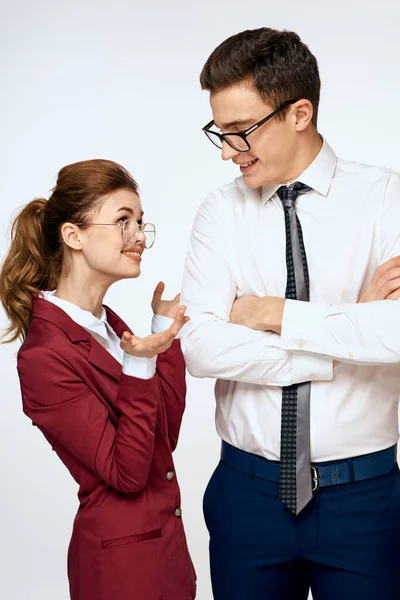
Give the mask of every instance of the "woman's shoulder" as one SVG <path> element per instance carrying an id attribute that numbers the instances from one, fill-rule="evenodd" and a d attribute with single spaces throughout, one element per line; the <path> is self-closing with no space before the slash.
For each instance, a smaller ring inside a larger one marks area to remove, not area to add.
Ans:
<path id="1" fill-rule="evenodd" d="M 88 341 L 89 335 L 87 331 L 73 320 L 64 310 L 52 303 L 40 297 L 33 297 L 32 319 L 25 339 L 19 351 L 19 355 L 27 351 L 35 348 L 46 347 L 62 353 L 68 352 L 69 348 L 73 348 L 76 343 L 80 341 Z"/>
<path id="2" fill-rule="evenodd" d="M 74 363 L 78 354 L 86 357 L 89 349 L 88 335 L 86 331 L 81 327 L 82 333 L 79 340 L 72 339 L 68 332 L 64 328 L 53 322 L 48 320 L 33 318 L 30 325 L 25 339 L 18 352 L 17 359 L 18 364 L 27 359 L 31 362 L 39 362 L 44 360 L 47 366 L 52 362 Z M 78 341 L 87 343 L 76 343 Z"/>
<path id="3" fill-rule="evenodd" d="M 25 339 L 20 348 L 19 353 L 20 354 L 25 351 L 32 348 L 44 346 L 56 349 L 61 344 L 64 348 L 69 345 L 68 342 L 70 343 L 67 333 L 53 322 L 41 319 L 33 318 L 28 329 Z"/>
<path id="4" fill-rule="evenodd" d="M 24 405 L 34 400 L 39 404 L 53 404 L 70 398 L 71 395 L 77 397 L 86 392 L 81 375 L 82 365 L 86 365 L 90 351 L 90 345 L 86 343 L 73 343 L 65 331 L 50 322 L 33 319 L 26 336 L 17 356 L 17 370 L 20 382 Z"/>

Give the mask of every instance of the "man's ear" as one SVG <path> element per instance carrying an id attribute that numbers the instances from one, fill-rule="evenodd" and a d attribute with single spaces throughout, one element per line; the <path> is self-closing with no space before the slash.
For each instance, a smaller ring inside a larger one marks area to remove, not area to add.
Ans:
<path id="1" fill-rule="evenodd" d="M 309 100 L 305 99 L 301 99 L 293 105 L 293 109 L 295 117 L 295 126 L 297 131 L 304 131 L 309 125 L 312 121 L 313 115 L 313 105 Z"/>

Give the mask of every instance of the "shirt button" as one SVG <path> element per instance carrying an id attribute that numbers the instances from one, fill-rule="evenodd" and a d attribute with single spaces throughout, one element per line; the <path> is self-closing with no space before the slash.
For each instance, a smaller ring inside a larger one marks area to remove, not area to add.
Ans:
<path id="1" fill-rule="evenodd" d="M 297 341 L 297 345 L 300 349 L 301 348 L 304 346 L 304 341 L 305 340 L 301 339 Z"/>
<path id="2" fill-rule="evenodd" d="M 175 517 L 180 518 L 182 516 L 182 512 L 181 508 L 177 508 L 174 513 Z"/>
<path id="3" fill-rule="evenodd" d="M 263 377 L 260 381 L 261 384 L 266 384 L 268 383 L 268 379 L 264 378 Z"/>
<path id="4" fill-rule="evenodd" d="M 351 352 L 349 352 L 348 355 L 349 358 L 352 359 L 354 358 L 354 354 Z"/>
<path id="5" fill-rule="evenodd" d="M 315 374 L 311 374 L 310 376 L 310 380 L 315 380 L 316 377 Z"/>
<path id="6" fill-rule="evenodd" d="M 169 482 L 170 481 L 174 478 L 175 475 L 173 471 L 170 471 L 166 473 L 166 478 Z"/>

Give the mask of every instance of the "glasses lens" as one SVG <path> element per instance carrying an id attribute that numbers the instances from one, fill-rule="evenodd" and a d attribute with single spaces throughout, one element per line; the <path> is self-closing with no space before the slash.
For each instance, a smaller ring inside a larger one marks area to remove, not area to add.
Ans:
<path id="1" fill-rule="evenodd" d="M 234 149 L 241 152 L 250 150 L 246 142 L 241 136 L 233 134 L 224 134 L 223 139 Z M 212 131 L 206 130 L 205 133 L 210 141 L 217 147 L 222 150 L 222 141 L 216 133 Z"/>
<path id="2" fill-rule="evenodd" d="M 238 151 L 248 151 L 249 147 L 246 142 L 241 136 L 232 134 L 229 134 L 224 136 L 224 138 L 229 145 L 234 149 Z"/>
<path id="3" fill-rule="evenodd" d="M 124 222 L 123 235 L 122 235 L 124 243 L 127 244 L 134 242 L 137 238 L 139 234 L 139 227 L 136 221 L 132 219 L 129 219 Z"/>
<path id="4" fill-rule="evenodd" d="M 222 148 L 222 143 L 220 139 L 216 133 L 211 131 L 206 130 L 205 133 L 208 138 L 214 145 L 220 149 Z"/>
<path id="5" fill-rule="evenodd" d="M 153 224 L 149 223 L 145 223 L 143 226 L 143 233 L 145 236 L 145 246 L 148 250 L 149 249 L 154 245 L 155 239 L 155 227 Z"/>

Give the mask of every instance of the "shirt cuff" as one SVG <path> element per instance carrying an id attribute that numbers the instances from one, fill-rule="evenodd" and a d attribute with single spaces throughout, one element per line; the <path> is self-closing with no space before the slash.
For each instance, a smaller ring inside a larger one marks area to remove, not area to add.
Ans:
<path id="1" fill-rule="evenodd" d="M 324 325 L 324 320 L 326 307 L 318 304 L 288 299 L 286 300 L 283 314 L 281 332 L 281 338 L 286 349 L 317 351 L 316 346 L 322 337 Z M 306 346 L 311 343 L 313 344 L 313 350 Z"/>
<path id="2" fill-rule="evenodd" d="M 292 378 L 293 382 L 320 381 L 331 381 L 333 378 L 333 358 L 326 356 L 321 356 L 316 354 L 308 353 L 292 352 Z"/>
<path id="3" fill-rule="evenodd" d="M 123 360 L 122 371 L 125 375 L 131 376 L 143 379 L 148 379 L 152 378 L 155 374 L 156 370 L 156 357 L 149 358 L 145 357 L 140 357 L 134 356 L 128 353 L 124 352 Z"/>
<path id="4" fill-rule="evenodd" d="M 164 331 L 169 328 L 172 324 L 174 320 L 170 318 L 162 315 L 154 314 L 152 319 L 151 328 L 152 333 L 159 333 Z M 175 339 L 179 339 L 179 332 L 178 334 Z"/>
<path id="5" fill-rule="evenodd" d="M 286 300 L 282 321 L 281 336 L 281 347 L 292 352 L 292 369 L 294 381 L 328 381 L 333 379 L 333 358 L 318 353 L 318 348 L 322 353 L 322 348 L 319 348 L 322 336 L 325 313 L 325 307 L 320 305 L 302 301 Z"/>

